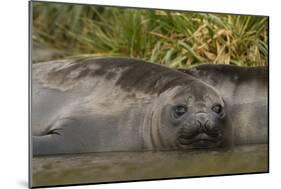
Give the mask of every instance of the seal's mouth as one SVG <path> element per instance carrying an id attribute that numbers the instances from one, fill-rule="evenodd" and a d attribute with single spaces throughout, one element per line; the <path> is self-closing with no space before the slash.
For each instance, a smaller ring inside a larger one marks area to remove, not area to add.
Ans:
<path id="1" fill-rule="evenodd" d="M 202 132 L 203 133 L 193 134 L 181 133 L 177 138 L 177 140 L 180 145 L 185 145 L 183 146 L 190 145 L 194 145 L 200 147 L 207 147 L 212 146 L 219 143 L 221 140 L 221 134 L 219 133 L 211 135 L 210 135 L 206 133 Z"/>

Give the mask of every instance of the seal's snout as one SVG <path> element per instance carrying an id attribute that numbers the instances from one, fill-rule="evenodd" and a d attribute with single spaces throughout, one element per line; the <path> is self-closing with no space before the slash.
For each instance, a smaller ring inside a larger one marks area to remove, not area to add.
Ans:
<path id="1" fill-rule="evenodd" d="M 211 122 L 206 114 L 201 114 L 200 112 L 200 115 L 197 115 L 196 120 L 196 124 L 197 132 L 198 134 L 203 133 L 204 133 L 211 137 L 218 138 L 220 137 L 220 130 L 213 124 Z"/>
<path id="2" fill-rule="evenodd" d="M 178 141 L 183 145 L 188 145 L 192 144 L 197 146 L 195 147 L 208 147 L 213 146 L 218 143 L 221 139 L 222 134 L 220 129 L 216 126 L 212 120 L 210 119 L 208 114 L 204 112 L 200 112 L 195 114 L 193 122 L 193 125 L 185 125 L 188 127 L 186 127 L 180 131 L 180 136 L 179 134 Z"/>
<path id="3" fill-rule="evenodd" d="M 210 126 L 209 127 L 209 123 L 206 113 L 199 113 L 196 115 L 196 119 L 195 124 L 199 133 L 204 132 L 206 132 Z"/>
<path id="4" fill-rule="evenodd" d="M 214 130 L 216 130 L 214 125 L 213 125 L 209 119 L 208 114 L 204 113 L 198 113 L 196 116 L 195 125 L 198 133 L 213 133 Z"/>

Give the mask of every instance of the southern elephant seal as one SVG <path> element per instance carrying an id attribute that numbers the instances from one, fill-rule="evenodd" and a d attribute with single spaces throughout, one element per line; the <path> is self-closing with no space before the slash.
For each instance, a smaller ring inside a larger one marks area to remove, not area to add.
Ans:
<path id="1" fill-rule="evenodd" d="M 33 150 L 34 155 L 94 152 L 121 151 L 171 150 L 201 148 L 213 148 L 232 145 L 232 134 L 231 127 L 228 121 L 227 108 L 222 98 L 213 87 L 195 78 L 178 71 L 158 65 L 135 59 L 121 58 L 87 58 L 79 60 L 65 60 L 35 64 L 32 68 L 32 117 L 31 121 Z"/>
<path id="2" fill-rule="evenodd" d="M 222 96 L 228 106 L 228 113 L 231 118 L 231 120 L 234 132 L 234 140 L 235 144 L 245 144 L 268 143 L 268 76 L 268 67 L 264 66 L 248 67 L 243 67 L 232 65 L 228 65 L 202 64 L 189 69 L 178 69 L 181 71 L 197 78 L 211 85 L 217 89 Z"/>

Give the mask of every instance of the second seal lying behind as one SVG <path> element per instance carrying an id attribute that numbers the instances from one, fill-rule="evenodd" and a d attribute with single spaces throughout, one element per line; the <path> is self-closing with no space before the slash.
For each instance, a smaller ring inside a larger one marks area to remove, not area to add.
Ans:
<path id="1" fill-rule="evenodd" d="M 214 88 L 199 80 L 180 72 L 154 64 L 134 59 L 118 58 L 91 58 L 81 60 L 50 62 L 34 65 L 32 69 L 32 132 L 33 154 L 36 155 L 91 152 L 122 151 L 169 150 L 201 148 L 213 148 L 231 145 L 232 141 L 231 127 L 228 121 L 227 108 L 222 98 Z"/>

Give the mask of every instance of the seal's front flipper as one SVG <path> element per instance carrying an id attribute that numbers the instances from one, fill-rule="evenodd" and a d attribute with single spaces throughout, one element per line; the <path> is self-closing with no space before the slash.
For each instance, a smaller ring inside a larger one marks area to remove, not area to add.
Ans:
<path id="1" fill-rule="evenodd" d="M 56 120 L 53 125 L 49 128 L 47 132 L 40 136 L 34 136 L 32 137 L 33 151 L 33 155 L 37 156 L 38 155 L 53 155 L 60 154 L 75 153 L 79 153 L 85 151 L 84 138 L 79 134 L 81 129 L 81 124 L 78 120 L 71 118 L 61 118 L 57 120 Z"/>
<path id="2" fill-rule="evenodd" d="M 32 139 L 33 151 L 33 155 L 44 155 L 57 154 L 61 152 L 62 145 L 60 145 L 60 137 L 62 136 L 55 134 L 47 134 L 49 135 L 37 136 L 33 136 Z"/>

